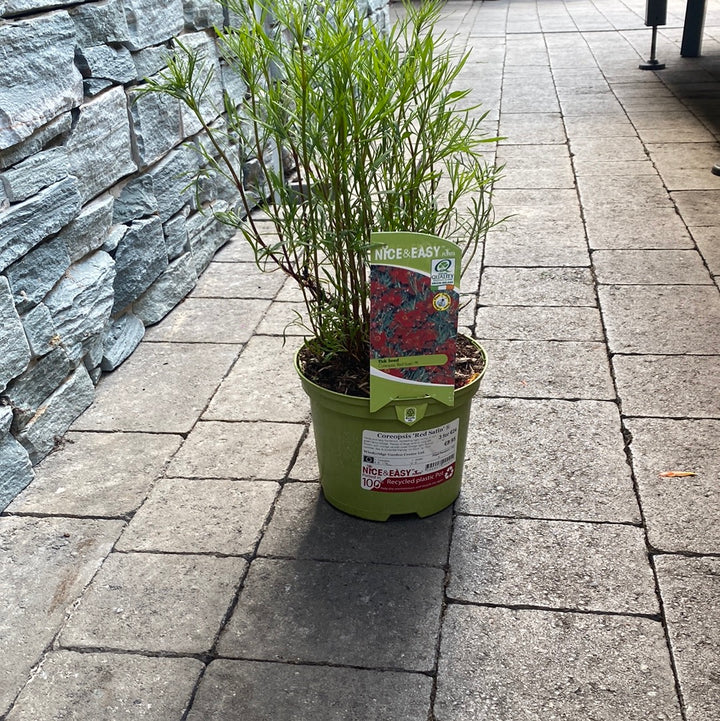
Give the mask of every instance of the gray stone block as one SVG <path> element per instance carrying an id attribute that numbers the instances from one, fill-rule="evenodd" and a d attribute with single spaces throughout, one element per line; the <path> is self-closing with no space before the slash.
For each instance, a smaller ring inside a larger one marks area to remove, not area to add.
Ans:
<path id="1" fill-rule="evenodd" d="M 169 51 L 165 44 L 145 48 L 131 53 L 136 69 L 136 79 L 141 80 L 159 72 L 167 67 L 167 58 Z"/>
<path id="2" fill-rule="evenodd" d="M 56 331 L 50 311 L 44 303 L 40 303 L 27 313 L 21 317 L 27 340 L 33 357 L 40 357 L 48 353 L 55 348 L 60 339 Z"/>
<path id="3" fill-rule="evenodd" d="M 188 212 L 186 211 L 177 214 L 163 224 L 163 230 L 165 238 L 165 243 L 169 260 L 173 260 L 189 250 L 189 244 L 186 223 Z"/>
<path id="4" fill-rule="evenodd" d="M 5 276 L 0 276 L 0 347 L 3 351 L 0 355 L 0 391 L 2 391 L 13 378 L 21 374 L 27 366 L 30 360 L 30 350 L 23 327 L 14 305 L 9 284 Z"/>
<path id="5" fill-rule="evenodd" d="M 32 11 L 37 11 L 47 9 L 52 9 L 60 6 L 72 4 L 72 0 L 3 0 L 4 4 L 4 12 L 7 16 L 11 16 Z"/>
<path id="6" fill-rule="evenodd" d="M 134 301 L 164 272 L 168 264 L 161 224 L 157 216 L 149 219 L 134 221 L 118 245 L 115 255 L 116 273 L 114 287 L 115 295 L 113 313 L 117 313 Z"/>
<path id="7" fill-rule="evenodd" d="M 215 660 L 204 675 L 187 721 L 244 721 L 248 719 L 271 719 L 275 721 L 299 721 L 311 714 L 313 721 L 334 721 L 366 718 L 375 721 L 416 721 L 429 718 L 432 679 L 421 674 L 302 665 L 239 661 Z M 258 688 L 264 689 L 261 694 L 251 692 Z"/>
<path id="8" fill-rule="evenodd" d="M 66 144 L 70 162 L 69 171 L 78 178 L 81 195 L 84 203 L 108 189 L 121 178 L 135 171 L 137 168 L 131 154 L 130 130 L 125 92 L 122 87 L 116 87 L 88 101 L 81 106 L 77 122 Z"/>
<path id="9" fill-rule="evenodd" d="M 183 0 L 183 12 L 186 28 L 192 30 L 200 30 L 212 28 L 216 26 L 221 27 L 223 24 L 223 6 L 215 0 Z"/>
<path id="10" fill-rule="evenodd" d="M 77 215 L 81 206 L 80 190 L 77 178 L 69 176 L 45 189 L 24 202 L 12 206 L 0 215 L 0 270 L 4 269 L 48 236 L 57 232 Z"/>
<path id="11" fill-rule="evenodd" d="M 191 215 L 187 221 L 188 236 L 195 264 L 196 270 L 199 276 L 206 269 L 217 251 L 235 235 L 236 229 L 219 221 L 214 216 L 212 212 L 226 210 L 227 204 L 222 201 L 216 201 L 211 208 Z"/>
<path id="12" fill-rule="evenodd" d="M 69 13 L 75 25 L 77 37 L 77 42 L 80 47 L 98 46 L 110 43 L 120 43 L 127 42 L 130 37 L 122 0 L 104 0 L 100 2 L 87 2 L 69 9 Z"/>
<path id="13" fill-rule="evenodd" d="M 114 199 L 112 195 L 106 194 L 92 201 L 84 206 L 76 218 L 57 235 L 65 243 L 72 262 L 78 261 L 89 253 L 102 247 L 109 232 L 112 222 Z"/>
<path id="14" fill-rule="evenodd" d="M 24 141 L 5 150 L 0 150 L 0 169 L 6 169 L 41 151 L 51 142 L 59 139 L 70 131 L 72 123 L 72 116 L 69 110 L 40 128 Z"/>
<path id="15" fill-rule="evenodd" d="M 123 223 L 146 217 L 157 212 L 158 208 L 158 202 L 154 192 L 152 177 L 144 174 L 130 180 L 123 187 L 115 201 L 113 211 L 113 222 L 118 223 Z"/>
<path id="16" fill-rule="evenodd" d="M 200 166 L 200 159 L 196 152 L 189 148 L 182 146 L 170 153 L 147 172 L 153 183 L 153 191 L 157 200 L 159 217 L 164 222 L 192 201 L 193 196 L 192 183 Z"/>
<path id="17" fill-rule="evenodd" d="M 81 353 L 80 346 L 101 333 L 110 317 L 113 301 L 113 282 L 115 275 L 115 265 L 111 257 L 103 251 L 98 251 L 72 266 L 63 278 L 44 300 L 52 316 L 58 340 L 74 360 L 79 360 Z"/>
<path id="18" fill-rule="evenodd" d="M 0 439 L 4 438 L 9 431 L 12 424 L 13 416 L 12 409 L 8 406 L 0 405 Z"/>
<path id="19" fill-rule="evenodd" d="M 589 269 L 581 268 L 503 268 L 491 267 L 484 270 L 481 283 L 479 301 L 482 305 L 549 306 L 596 306 L 596 301 L 592 276 Z"/>
<path id="20" fill-rule="evenodd" d="M 128 651 L 142 651 L 154 653 L 200 654 L 209 652 L 233 599 L 247 564 L 244 559 L 191 555 L 134 553 L 113 553 L 106 560 L 63 630 L 59 639 L 62 645 L 80 648 L 106 647 Z"/>
<path id="21" fill-rule="evenodd" d="M 0 106 L 7 124 L 0 125 L 0 149 L 8 148 L 28 138 L 40 127 L 82 102 L 82 79 L 74 63 L 75 33 L 74 25 L 66 12 L 61 11 L 28 18 L 0 25 L 0 45 L 3 49 L 4 60 L 0 65 Z"/>
<path id="22" fill-rule="evenodd" d="M 110 254 L 114 254 L 119 244 L 127 232 L 128 228 L 127 226 L 121 224 L 111 225 L 110 230 L 105 238 L 101 249 Z"/>
<path id="23" fill-rule="evenodd" d="M 476 334 L 482 338 L 506 340 L 604 341 L 602 323 L 598 309 L 589 307 L 535 306 L 484 306 L 477 309 L 475 320 Z"/>
<path id="24" fill-rule="evenodd" d="M 3 633 L 0 637 L 0 677 L 4 680 L 0 687 L 0 715 L 7 713 L 16 696 L 27 682 L 31 669 L 38 663 L 66 619 L 66 613 L 79 597 L 106 557 L 123 528 L 123 522 L 59 518 L 0 517 L 0 533 L 4 550 L 0 557 L 0 595 L 4 600 Z"/>
<path id="25" fill-rule="evenodd" d="M 8 201 L 15 203 L 23 201 L 47 187 L 65 178 L 68 174 L 67 151 L 62 147 L 54 147 L 40 152 L 22 161 L 15 166 L 0 174 L 0 186 L 4 185 L 5 194 Z"/>
<path id="26" fill-rule="evenodd" d="M 78 708 L 89 718 L 103 718 L 110 708 L 121 710 L 129 718 L 140 719 L 150 713 L 160 718 L 181 719 L 190 701 L 194 687 L 204 667 L 200 660 L 189 658 L 159 658 L 135 655 L 104 653 L 82 653 L 60 650 L 50 652 L 43 661 L 41 673 L 33 677 L 28 686 L 24 688 L 8 718 L 18 721 L 34 716 L 47 719 L 62 717 L 69 709 Z"/>
<path id="27" fill-rule="evenodd" d="M 197 282 L 197 276 L 192 256 L 189 252 L 173 261 L 146 292 L 133 303 L 133 311 L 144 325 L 151 325 L 158 322 L 174 308 L 190 292 Z"/>
<path id="28" fill-rule="evenodd" d="M 123 47 L 114 48 L 106 45 L 79 48 L 76 52 L 76 64 L 84 78 L 102 79 L 111 81 L 115 83 L 126 83 L 136 78 L 136 68 L 129 51 Z"/>
<path id="29" fill-rule="evenodd" d="M 11 434 L 0 434 L 0 467 L 3 471 L 0 480 L 0 511 L 4 510 L 7 505 L 33 480 L 32 464 L 26 450 Z"/>
<path id="30" fill-rule="evenodd" d="M 683 250 L 598 250 L 592 253 L 593 264 L 598 283 L 603 284 L 678 284 L 710 284 L 712 281 L 697 250 Z"/>
<path id="31" fill-rule="evenodd" d="M 115 369 L 133 352 L 144 336 L 145 330 L 142 320 L 130 312 L 113 321 L 105 336 L 103 344 L 103 354 L 101 367 L 103 371 L 107 372 Z"/>
<path id="32" fill-rule="evenodd" d="M 17 438 L 27 451 L 32 463 L 37 464 L 55 448 L 58 441 L 65 433 L 76 418 L 92 403 L 94 394 L 94 385 L 84 366 L 80 365 L 65 383 L 46 400 L 33 417 L 19 432 Z"/>
<path id="33" fill-rule="evenodd" d="M 107 90 L 113 86 L 113 82 L 109 80 L 91 78 L 83 80 L 83 86 L 85 97 L 93 97 Z"/>
<path id="34" fill-rule="evenodd" d="M 165 3 L 159 4 L 153 0 L 125 0 L 124 4 L 129 33 L 128 47 L 132 50 L 136 50 L 156 44 L 169 39 L 180 32 L 183 28 L 183 13 L 182 0 L 169 0 Z"/>
<path id="35" fill-rule="evenodd" d="M 56 238 L 37 246 L 20 259 L 6 269 L 6 274 L 9 281 L 16 307 L 21 312 L 26 311 L 41 301 L 63 275 L 70 265 L 71 260 L 65 245 L 62 240 Z"/>
<path id="36" fill-rule="evenodd" d="M 181 117 L 180 102 L 174 98 L 160 93 L 141 94 L 137 91 L 129 91 L 129 106 L 132 123 L 131 128 L 138 155 L 140 169 L 144 169 L 165 155 L 182 140 Z"/>
<path id="37" fill-rule="evenodd" d="M 235 656 L 241 654 L 259 660 L 286 661 L 427 672 L 434 668 L 439 628 L 444 572 L 436 568 L 346 563 L 333 563 L 304 560 L 276 560 L 259 558 L 252 563 L 234 612 L 219 640 L 218 649 L 220 656 Z"/>

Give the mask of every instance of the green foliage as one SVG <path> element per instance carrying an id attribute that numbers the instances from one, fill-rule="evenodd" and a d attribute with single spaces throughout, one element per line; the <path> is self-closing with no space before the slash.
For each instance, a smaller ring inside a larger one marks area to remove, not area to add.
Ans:
<path id="1" fill-rule="evenodd" d="M 406 4 L 403 18 L 384 34 L 358 12 L 355 0 L 223 0 L 237 21 L 235 26 L 216 29 L 222 56 L 247 87 L 246 103 L 239 107 L 225 97 L 226 126 L 213 128 L 202 115 L 212 70 L 195 51 L 176 39 L 176 51 L 159 79 L 148 81 L 147 91 L 163 92 L 181 100 L 200 119 L 211 145 L 199 146 L 209 168 L 231 180 L 241 194 L 240 206 L 218 217 L 241 230 L 262 269 L 280 269 L 299 283 L 307 306 L 310 342 L 319 356 L 345 352 L 358 360 L 368 358 L 370 232 L 400 230 L 424 232 L 446 237 L 462 246 L 466 264 L 493 222 L 490 197 L 497 170 L 483 160 L 483 144 L 493 140 L 482 129 L 486 113 L 467 103 L 469 91 L 454 87 L 467 58 L 454 55 L 447 40 L 434 29 L 442 4 L 433 0 Z M 259 203 L 277 231 L 272 239 L 263 236 L 250 211 Z M 250 158 L 260 167 L 254 184 L 247 185 L 242 168 Z M 238 138 L 245 155 L 231 157 L 227 138 Z"/>

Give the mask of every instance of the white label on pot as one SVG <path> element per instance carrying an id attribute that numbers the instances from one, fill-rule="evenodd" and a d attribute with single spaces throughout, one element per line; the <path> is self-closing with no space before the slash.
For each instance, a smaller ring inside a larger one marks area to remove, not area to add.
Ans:
<path id="1" fill-rule="evenodd" d="M 435 428 L 415 432 L 387 433 L 368 430 L 363 431 L 361 485 L 364 490 L 385 492 L 407 492 L 425 489 L 444 483 L 454 475 L 456 461 L 459 420 L 455 419 L 449 423 Z"/>

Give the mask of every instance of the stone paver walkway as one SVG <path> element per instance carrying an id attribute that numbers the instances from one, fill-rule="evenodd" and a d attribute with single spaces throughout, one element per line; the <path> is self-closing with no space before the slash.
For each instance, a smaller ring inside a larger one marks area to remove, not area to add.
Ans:
<path id="1" fill-rule="evenodd" d="M 279 275 L 260 276 L 239 240 L 221 251 L 188 300 L 148 333 L 135 355 L 99 385 L 96 403 L 76 422 L 61 448 L 42 463 L 32 484 L 0 517 L 0 719 L 4 721 L 97 720 L 208 721 L 487 721 L 719 721 L 720 709 L 720 179 L 709 171 L 720 158 L 720 13 L 709 3 L 703 58 L 682 59 L 679 52 L 684 1 L 669 0 L 668 25 L 660 30 L 657 55 L 668 67 L 658 74 L 637 69 L 649 57 L 650 31 L 643 26 L 644 0 L 456 0 L 447 4 L 445 26 L 472 55 L 464 74 L 505 138 L 496 149 L 506 168 L 496 194 L 497 213 L 513 217 L 490 238 L 464 292 L 474 297 L 463 321 L 485 344 L 492 362 L 473 410 L 463 491 L 455 507 L 425 520 L 402 518 L 381 525 L 346 517 L 320 499 L 307 404 L 290 364 L 297 339 L 282 340 L 284 325 L 298 306 L 296 293 Z M 693 471 L 695 476 L 665 477 L 666 471 Z"/>

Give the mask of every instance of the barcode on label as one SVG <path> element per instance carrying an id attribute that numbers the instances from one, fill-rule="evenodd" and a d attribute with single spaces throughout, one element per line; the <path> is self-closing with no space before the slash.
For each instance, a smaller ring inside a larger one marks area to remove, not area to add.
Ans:
<path id="1" fill-rule="evenodd" d="M 439 460 L 426 464 L 425 470 L 428 471 L 444 466 L 450 463 L 454 460 L 454 453 Z"/>

